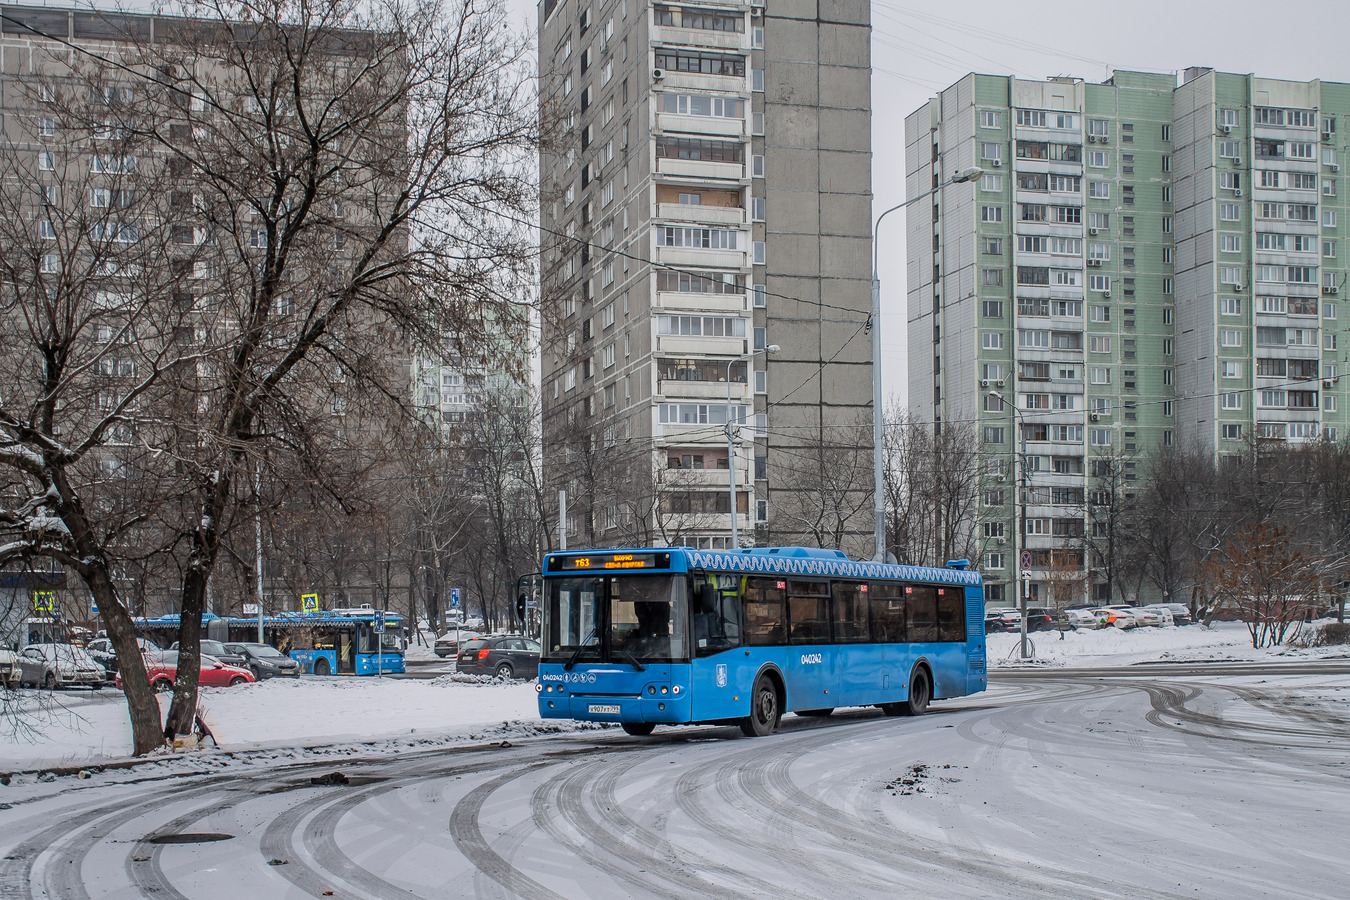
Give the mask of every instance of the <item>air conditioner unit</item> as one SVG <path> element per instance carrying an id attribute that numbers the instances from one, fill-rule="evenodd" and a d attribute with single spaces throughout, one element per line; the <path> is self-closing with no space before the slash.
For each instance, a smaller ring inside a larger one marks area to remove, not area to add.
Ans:
<path id="1" fill-rule="evenodd" d="M 1103 135 L 1098 138 L 1099 142 L 1104 145 L 1109 144 L 1109 138 Z"/>
<path id="2" fill-rule="evenodd" d="M 1005 385 L 1006 379 L 1000 379 L 996 382 L 996 386 L 1001 388 Z"/>
<path id="3" fill-rule="evenodd" d="M 1087 259 L 1087 265 L 1093 267 L 1101 267 L 1101 261 L 1097 259 Z"/>
<path id="4" fill-rule="evenodd" d="M 1233 188 L 1233 195 L 1236 199 L 1242 197 L 1242 190 L 1239 188 Z"/>
<path id="5" fill-rule="evenodd" d="M 1339 164 L 1333 163 L 1329 166 L 1332 172 L 1339 172 Z"/>
<path id="6" fill-rule="evenodd" d="M 1330 389 L 1336 384 L 1336 379 L 1323 379 L 1322 385 L 1326 389 Z"/>
<path id="7" fill-rule="evenodd" d="M 1088 137 L 1089 143 L 1096 143 L 1097 141 L 1097 136 L 1093 135 L 1089 135 Z"/>
<path id="8" fill-rule="evenodd" d="M 1324 285 L 1322 289 L 1323 294 L 1334 294 L 1338 293 L 1338 286 L 1334 285 Z"/>
<path id="9" fill-rule="evenodd" d="M 1006 477 L 1003 473 L 999 473 L 996 478 L 997 482 L 1001 482 L 1005 481 Z"/>
<path id="10" fill-rule="evenodd" d="M 1229 125 L 1225 124 L 1220 126 L 1220 131 L 1226 135 L 1231 133 L 1232 127 Z"/>
<path id="11" fill-rule="evenodd" d="M 665 73 L 662 69 L 657 68 L 653 70 L 653 80 L 659 80 L 663 78 Z"/>
<path id="12" fill-rule="evenodd" d="M 1239 282 L 1233 284 L 1232 287 L 1234 291 L 1242 291 L 1242 284 Z"/>
<path id="13" fill-rule="evenodd" d="M 1091 413 L 1089 416 L 1089 420 L 1092 422 L 1098 422 L 1101 416 L 1097 413 Z"/>
<path id="14" fill-rule="evenodd" d="M 1108 299 L 1111 295 L 1111 291 L 1108 289 L 1102 292 L 1103 297 Z"/>
<path id="15" fill-rule="evenodd" d="M 1004 537 L 998 537 L 997 539 L 997 543 L 1001 545 L 1002 544 L 1006 543 L 1006 538 Z"/>
<path id="16" fill-rule="evenodd" d="M 1090 227 L 1088 230 L 1090 235 L 1094 236 L 1098 234 L 1098 229 L 1094 227 Z"/>
<path id="17" fill-rule="evenodd" d="M 990 386 L 990 382 L 989 379 L 981 379 L 980 386 L 986 388 Z"/>
<path id="18" fill-rule="evenodd" d="M 1235 157 L 1231 159 L 1233 167 L 1241 167 L 1242 162 L 1240 157 Z"/>
<path id="19" fill-rule="evenodd" d="M 764 11 L 763 7 L 756 6 L 752 6 L 750 11 L 752 18 L 762 18 Z"/>
<path id="20" fill-rule="evenodd" d="M 991 167 L 1001 167 L 1001 159 L 996 159 L 989 160 Z"/>

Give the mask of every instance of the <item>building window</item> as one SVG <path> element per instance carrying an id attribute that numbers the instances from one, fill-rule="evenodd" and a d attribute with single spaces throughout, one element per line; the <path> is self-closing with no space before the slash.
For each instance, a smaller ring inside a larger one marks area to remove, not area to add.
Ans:
<path id="1" fill-rule="evenodd" d="M 986 161 L 1001 161 L 1001 155 L 1002 145 L 994 142 L 982 142 L 980 145 L 980 159 Z"/>
<path id="2" fill-rule="evenodd" d="M 1241 347 L 1241 331 L 1238 329 L 1223 329 L 1221 332 L 1221 346 L 1228 348 Z"/>
<path id="3" fill-rule="evenodd" d="M 985 332 L 982 336 L 982 348 L 986 350 L 1002 350 L 1004 346 L 1004 335 L 1000 332 Z"/>
<path id="4" fill-rule="evenodd" d="M 984 128 L 1001 128 L 1001 112 L 996 110 L 980 110 L 980 126 Z"/>
<path id="5" fill-rule="evenodd" d="M 1222 439 L 1228 441 L 1237 441 L 1242 439 L 1243 427 L 1241 424 L 1224 424 L 1222 427 Z"/>

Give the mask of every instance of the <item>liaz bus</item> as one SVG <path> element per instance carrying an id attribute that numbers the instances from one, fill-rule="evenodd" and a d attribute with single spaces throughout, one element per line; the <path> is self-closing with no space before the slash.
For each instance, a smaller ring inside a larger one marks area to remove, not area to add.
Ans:
<path id="1" fill-rule="evenodd" d="M 299 662 L 303 672 L 318 675 L 343 674 L 367 675 L 403 673 L 405 669 L 403 618 L 391 612 L 377 617 L 377 611 L 367 607 L 306 612 L 283 612 L 263 617 L 264 634 L 268 642 Z M 229 619 L 230 641 L 257 641 L 258 617 L 243 617 Z M 383 632 L 376 631 L 378 617 L 383 619 Z"/>
<path id="2" fill-rule="evenodd" d="M 986 689 L 984 600 L 980 576 L 964 560 L 930 568 L 851 561 L 839 551 L 780 546 L 719 552 L 676 548 L 558 552 L 547 555 L 543 566 L 542 651 L 537 687 L 541 717 L 617 722 L 631 735 L 648 735 L 657 724 L 697 723 L 738 724 L 747 736 L 763 736 L 776 729 L 783 712 L 824 716 L 839 707 L 876 706 L 891 715 L 919 715 L 932 700 L 963 696 Z"/>

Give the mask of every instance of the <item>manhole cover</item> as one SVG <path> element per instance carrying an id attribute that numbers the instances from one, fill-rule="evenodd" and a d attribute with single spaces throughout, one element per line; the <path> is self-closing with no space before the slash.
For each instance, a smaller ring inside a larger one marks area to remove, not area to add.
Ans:
<path id="1" fill-rule="evenodd" d="M 151 844 L 181 844 L 214 842 L 232 839 L 234 835 L 223 833 L 172 833 L 146 837 L 143 842 Z"/>

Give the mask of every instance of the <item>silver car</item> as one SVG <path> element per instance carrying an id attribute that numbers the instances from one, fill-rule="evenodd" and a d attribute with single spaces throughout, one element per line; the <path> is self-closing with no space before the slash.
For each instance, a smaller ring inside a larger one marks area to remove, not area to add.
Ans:
<path id="1" fill-rule="evenodd" d="M 83 686 L 101 688 L 107 680 L 106 670 L 83 649 L 70 644 L 45 643 L 27 645 L 18 658 L 22 670 L 21 683 L 47 688 Z"/>

